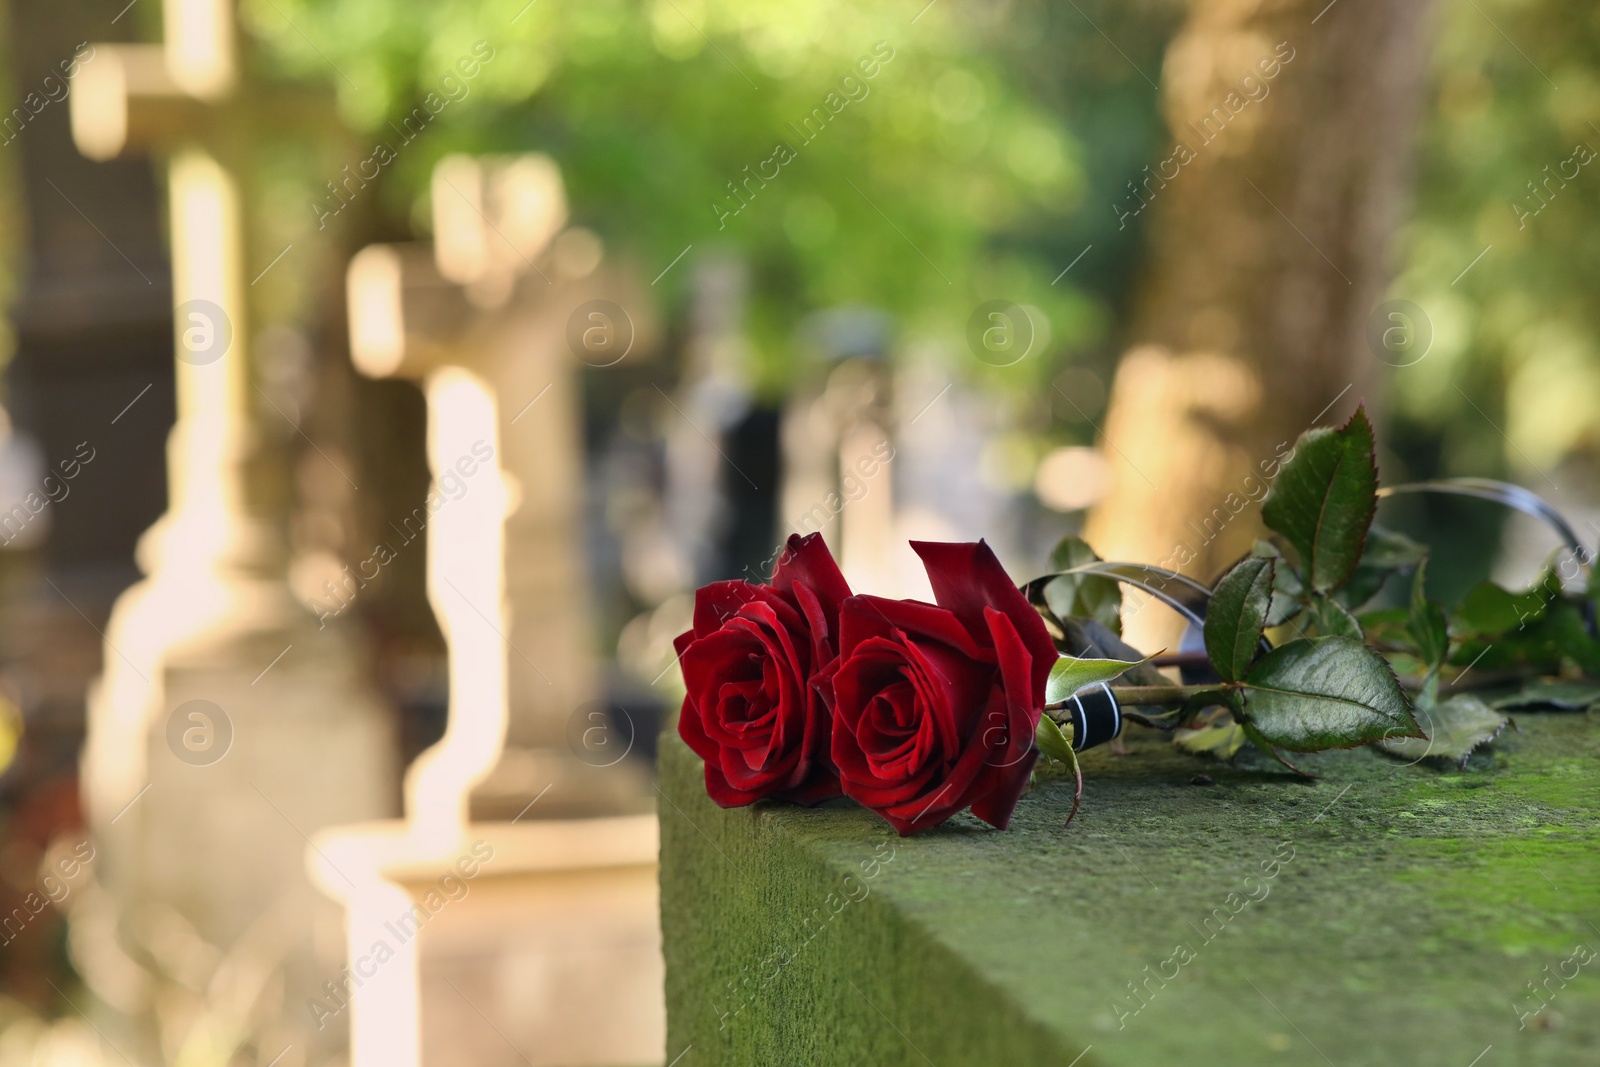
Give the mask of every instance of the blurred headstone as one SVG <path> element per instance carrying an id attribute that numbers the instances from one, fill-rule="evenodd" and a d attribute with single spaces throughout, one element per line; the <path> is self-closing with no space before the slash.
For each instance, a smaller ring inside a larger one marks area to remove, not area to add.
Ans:
<path id="1" fill-rule="evenodd" d="M 759 397 L 746 321 L 750 270 L 742 257 L 729 249 L 716 249 L 697 255 L 680 268 L 689 272 L 687 322 L 678 381 L 671 389 L 658 382 L 638 386 L 633 398 L 624 401 L 616 432 L 605 448 L 600 465 L 601 545 L 615 538 L 628 608 L 638 612 L 620 629 L 614 690 L 634 707 L 655 706 L 657 719 L 666 712 L 677 677 L 673 638 L 689 626 L 695 588 L 728 578 L 763 582 L 769 577 L 780 537 L 776 510 L 782 481 L 780 434 L 782 408 Z M 643 432 L 628 407 L 653 415 Z"/>
<path id="2" fill-rule="evenodd" d="M 759 492 L 759 486 L 730 453 L 731 435 L 753 410 L 744 324 L 748 271 L 742 259 L 725 252 L 699 258 L 691 265 L 689 330 L 681 380 L 664 413 L 665 479 L 663 490 L 665 517 L 680 563 L 677 572 L 691 578 L 686 591 L 726 576 L 725 543 L 737 516 L 732 496 L 734 485 Z"/>
<path id="3" fill-rule="evenodd" d="M 913 353 L 896 365 L 892 423 L 894 428 L 895 542 L 894 571 L 900 595 L 927 598 L 932 595 L 922 564 L 906 544 L 909 540 L 964 541 L 986 539 L 1006 565 L 1042 562 L 1042 552 L 1027 552 L 1021 544 L 1020 494 L 996 485 L 991 471 L 993 442 L 1006 428 L 998 403 L 930 353 Z"/>
<path id="4" fill-rule="evenodd" d="M 659 1059 L 664 1032 L 654 866 L 653 790 L 628 753 L 637 740 L 628 717 L 612 718 L 599 696 L 582 537 L 583 471 L 578 375 L 581 366 L 608 367 L 642 350 L 647 321 L 625 278 L 603 267 L 599 239 L 566 223 L 560 174 L 544 156 L 445 159 L 434 172 L 434 245 L 368 247 L 349 266 L 352 355 L 363 374 L 420 380 L 429 403 L 429 462 L 435 479 L 425 513 L 430 595 L 449 649 L 450 705 L 446 735 L 407 772 L 405 822 L 329 831 L 308 857 L 327 892 L 346 905 L 350 964 L 365 980 L 347 995 L 353 1067 L 415 1067 L 419 1064 L 608 1064 Z M 419 937 L 397 938 L 390 918 L 471 856 L 478 881 Z M 387 963 L 360 971 L 381 942 Z M 334 1010 L 319 996 L 312 1011 Z M 354 886 L 338 877 L 354 868 Z"/>
<path id="5" fill-rule="evenodd" d="M 445 502 L 472 495 L 481 479 L 468 471 L 490 456 L 507 477 L 504 559 L 508 619 L 498 640 L 510 660 L 505 751 L 472 795 L 472 817 L 493 820 L 514 818 L 548 785 L 538 816 L 638 809 L 638 782 L 623 787 L 624 774 L 594 768 L 595 756 L 572 751 L 572 729 L 599 709 L 600 692 L 582 526 L 585 476 L 579 372 L 583 365 L 612 366 L 643 346 L 636 316 L 614 300 L 620 285 L 602 266 L 599 240 L 583 229 L 564 230 L 565 204 L 559 174 L 546 157 L 530 156 L 480 160 L 457 156 L 440 162 L 433 180 L 435 243 L 428 246 L 372 246 L 357 256 L 348 272 L 352 351 L 359 370 L 373 377 L 403 377 L 421 381 L 431 397 L 433 375 L 446 371 L 482 392 L 489 415 L 453 462 L 434 467 L 436 490 Z M 429 525 L 418 515 L 399 521 L 407 532 Z M 443 413 L 430 399 L 430 419 L 436 435 Z"/>
<path id="6" fill-rule="evenodd" d="M 892 437 L 892 376 L 887 359 L 893 322 L 887 314 L 872 308 L 844 307 L 816 314 L 801 327 L 804 346 L 820 357 L 826 373 L 822 384 L 797 391 L 784 412 L 782 435 L 784 471 L 778 536 L 822 532 L 854 589 L 893 596 L 892 570 L 894 497 L 889 473 L 896 453 Z"/>
<path id="7" fill-rule="evenodd" d="M 106 630 L 105 671 L 91 692 L 83 775 L 88 817 L 100 855 L 98 890 L 74 907 L 73 957 L 95 995 L 117 1013 L 101 1026 L 116 1046 L 151 1062 L 221 1062 L 242 1054 L 292 1065 L 327 1063 L 339 1053 L 339 1036 L 281 1008 L 285 990 L 324 972 L 311 940 L 323 903 L 303 868 L 306 836 L 327 825 L 382 816 L 395 789 L 389 720 L 359 672 L 360 659 L 338 626 L 324 629 L 290 592 L 286 575 L 284 457 L 264 445 L 255 340 L 271 318 L 244 272 L 279 251 L 265 246 L 245 207 L 256 202 L 260 154 L 286 129 L 302 139 L 317 136 L 333 111 L 325 96 L 244 80 L 231 0 L 166 0 L 164 45 L 101 45 L 74 81 L 70 112 L 77 146 L 94 160 L 148 151 L 166 159 L 176 338 L 177 420 L 168 443 L 169 509 L 140 541 L 138 560 L 147 577 L 118 600 Z"/>
<path id="8" fill-rule="evenodd" d="M 854 590 L 886 596 L 932 598 L 923 564 L 908 543 L 913 540 L 960 541 L 986 539 L 1006 563 L 1040 554 L 1024 543 L 1021 494 L 994 482 L 992 446 L 1006 427 L 1000 406 L 937 353 L 915 350 L 891 359 L 895 321 L 886 312 L 872 307 L 844 306 L 816 313 L 802 324 L 799 341 L 821 372 L 819 381 L 801 385 L 787 404 L 782 427 L 783 479 L 778 535 L 822 531 Z"/>
<path id="9" fill-rule="evenodd" d="M 8 574 L 8 594 L 0 626 L 0 663 L 26 713 L 29 737 L 19 774 L 26 783 L 52 774 L 74 774 L 83 737 L 86 685 L 101 670 L 101 635 L 115 597 L 138 578 L 133 556 L 137 536 L 159 515 L 165 498 L 164 439 L 173 417 L 170 280 L 152 167 L 141 159 L 98 165 L 84 158 L 73 144 L 69 119 L 71 77 L 98 57 L 89 40 L 132 27 L 130 19 L 112 27 L 103 9 L 84 0 L 54 4 L 9 3 L 6 19 L 5 65 L 10 84 L 0 144 L 15 164 L 27 224 L 18 291 L 8 312 L 16 346 L 6 370 L 7 421 L 0 449 L 0 565 Z"/>

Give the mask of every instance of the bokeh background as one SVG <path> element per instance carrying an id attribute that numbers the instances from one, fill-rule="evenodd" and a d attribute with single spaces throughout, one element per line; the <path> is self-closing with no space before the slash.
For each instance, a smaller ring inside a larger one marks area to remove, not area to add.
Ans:
<path id="1" fill-rule="evenodd" d="M 1210 581 L 1251 543 L 1259 471 L 1306 427 L 1343 420 L 1363 400 L 1376 417 L 1386 484 L 1454 474 L 1507 478 L 1558 502 L 1585 534 L 1596 533 L 1600 243 L 1600 14 L 1575 0 L 1127 0 L 872 3 L 703 0 L 11 0 L 0 7 L 0 405 L 0 1064 L 665 1063 L 652 918 L 651 753 L 680 693 L 671 646 L 703 582 L 764 576 L 785 535 L 822 530 L 858 590 L 925 596 L 906 538 L 989 539 L 1018 581 L 1039 573 L 1060 536 L 1082 533 L 1104 557 L 1165 564 Z M 1447 602 L 1482 576 L 1528 580 L 1552 547 L 1534 524 L 1472 501 L 1427 495 L 1387 504 L 1379 520 L 1435 545 L 1428 583 Z M 350 978 L 362 941 L 419 900 L 428 933 L 402 938 L 369 987 Z M 186 301 L 205 292 L 237 332 L 216 360 L 185 358 Z M 223 83 L 183 75 L 172 41 L 234 41 Z M 237 223 L 184 229 L 184 190 L 230 190 Z M 123 108 L 150 107 L 99 160 L 83 146 Z M 1160 608 L 1128 621 L 1136 644 L 1176 643 Z M 182 739 L 191 721 L 230 740 L 203 760 Z M 438 457 L 482 440 L 481 453 L 448 484 Z M 180 591 L 133 610 L 137 581 Z M 159 521 L 199 538 L 141 536 Z M 221 170 L 179 172 L 198 150 Z"/>

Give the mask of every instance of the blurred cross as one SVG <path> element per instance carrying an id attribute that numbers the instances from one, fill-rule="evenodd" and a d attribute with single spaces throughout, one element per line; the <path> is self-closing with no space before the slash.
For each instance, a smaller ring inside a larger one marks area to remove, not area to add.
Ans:
<path id="1" fill-rule="evenodd" d="M 353 360 L 367 376 L 420 381 L 429 403 L 428 459 L 435 479 L 425 505 L 391 527 L 401 539 L 427 533 L 428 590 L 449 648 L 449 717 L 445 737 L 407 773 L 405 844 L 380 848 L 379 870 L 448 857 L 471 837 L 515 834 L 537 820 L 577 816 L 591 828 L 606 825 L 592 817 L 649 810 L 649 788 L 633 761 L 621 762 L 633 740 L 630 724 L 611 724 L 600 701 L 583 545 L 584 495 L 579 361 L 603 368 L 644 350 L 633 317 L 601 294 L 617 296 L 624 283 L 601 268 L 600 241 L 585 230 L 565 230 L 565 197 L 557 168 L 543 155 L 497 158 L 448 157 L 436 167 L 432 187 L 434 244 L 369 246 L 351 261 L 347 283 Z M 352 1003 L 352 1063 L 357 1067 L 417 1064 L 422 1038 L 410 1022 L 419 1015 L 417 961 L 376 977 Z M 585 1062 L 628 1061 L 659 1044 L 650 1002 L 633 1014 L 640 1021 L 591 1040 L 611 1043 L 588 1051 Z M 352 956 L 382 936 L 363 895 L 325 876 L 323 883 L 346 903 Z M 501 878 L 569 861 L 525 848 L 495 868 Z M 541 993 L 561 1003 L 539 1016 L 565 1020 L 585 1005 L 573 989 Z M 643 841 L 636 828 L 623 831 L 624 849 Z M 353 848 L 330 838 L 330 852 Z"/>
<path id="2" fill-rule="evenodd" d="M 270 482 L 247 467 L 260 446 L 250 357 L 256 290 L 246 279 L 246 264 L 274 264 L 285 250 L 260 246 L 242 208 L 264 135 L 293 129 L 302 141 L 319 128 L 332 132 L 331 101 L 325 91 L 241 84 L 233 0 L 165 0 L 163 45 L 101 45 L 97 53 L 102 60 L 82 67 L 71 98 L 73 135 L 82 153 L 98 161 L 143 151 L 168 159 L 177 363 L 178 424 L 182 446 L 172 451 L 170 523 L 186 520 L 199 508 L 213 533 L 194 544 L 211 562 L 273 567 L 261 554 L 282 555 L 270 530 L 253 530 L 250 538 L 218 536 L 222 526 L 234 532 L 271 513 Z M 219 524 L 219 506 L 228 520 Z"/>
<path id="3" fill-rule="evenodd" d="M 584 463 L 580 368 L 612 365 L 643 350 L 634 316 L 600 294 L 618 294 L 619 277 L 601 267 L 600 241 L 586 230 L 563 230 L 567 211 L 559 172 L 546 157 L 528 155 L 489 159 L 450 156 L 436 167 L 432 185 L 434 246 L 372 246 L 351 262 L 348 281 L 353 360 L 372 377 L 404 377 L 423 382 L 430 399 L 430 456 L 440 497 L 451 498 L 429 522 L 431 592 L 440 614 L 502 625 L 497 591 L 485 584 L 474 597 L 458 595 L 486 563 L 479 527 L 457 520 L 488 475 L 470 474 L 474 445 L 495 455 L 490 467 L 506 472 L 508 485 L 504 555 L 494 548 L 493 562 L 503 567 L 507 614 L 504 629 L 479 640 L 450 640 L 451 670 L 477 674 L 491 667 L 469 663 L 474 656 L 509 662 L 507 752 L 472 800 L 477 817 L 510 818 L 539 790 L 557 780 L 539 814 L 617 806 L 596 796 L 624 778 L 622 771 L 596 776 L 569 752 L 568 721 L 599 696 L 583 539 Z M 437 383 L 446 379 L 478 389 L 487 421 L 458 427 L 456 408 L 436 401 Z M 475 709 L 452 707 L 451 714 L 476 715 Z"/>
<path id="4" fill-rule="evenodd" d="M 296 934 L 312 924 L 313 897 L 302 861 L 305 834 L 329 824 L 385 815 L 393 786 L 391 728 L 342 633 L 319 633 L 316 619 L 289 591 L 286 469 L 257 413 L 273 402 L 255 384 L 250 342 L 271 313 L 245 271 L 282 253 L 263 245 L 251 212 L 263 148 L 279 134 L 304 142 L 335 132 L 328 93 L 246 81 L 232 0 L 165 0 L 163 45 L 98 45 L 95 62 L 82 67 L 71 94 L 72 129 L 81 152 L 96 160 L 146 152 L 167 160 L 178 415 L 169 440 L 169 507 L 140 543 L 139 560 L 148 577 L 120 597 L 107 630 L 104 673 L 91 694 L 83 779 L 91 826 L 109 858 L 105 880 L 118 915 L 117 938 L 138 942 L 140 917 L 166 907 L 224 956 L 271 916 Z M 307 944 L 287 934 L 282 957 L 266 965 L 295 987 L 316 985 L 321 969 Z M 172 717 L 203 701 L 203 726 L 173 734 Z M 289 1020 L 299 1047 L 327 1047 L 332 1038 Z M 190 741 L 238 735 L 214 752 L 196 751 Z M 148 1035 L 158 1027 L 152 1010 L 134 1022 Z M 162 987 L 159 995 L 183 997 L 182 989 Z"/>

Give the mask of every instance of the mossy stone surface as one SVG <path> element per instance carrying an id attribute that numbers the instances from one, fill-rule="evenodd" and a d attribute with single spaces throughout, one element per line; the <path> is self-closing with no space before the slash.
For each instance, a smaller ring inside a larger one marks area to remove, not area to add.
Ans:
<path id="1" fill-rule="evenodd" d="M 1130 755 L 1086 754 L 1084 808 L 1070 830 L 1060 828 L 1071 803 L 1071 781 L 1048 780 L 1021 802 L 1010 832 L 996 832 L 968 815 L 906 840 L 871 813 L 843 801 L 813 810 L 773 803 L 722 811 L 705 796 L 700 762 L 673 736 L 661 744 L 662 899 L 669 1021 L 668 1061 L 692 1045 L 682 1065 L 877 1065 L 1284 1065 L 1491 1067 L 1600 1064 L 1600 894 L 1600 724 L 1584 714 L 1528 714 L 1461 773 L 1360 750 L 1304 758 L 1319 780 L 1305 784 L 1246 756 L 1237 767 L 1195 761 L 1148 732 L 1129 738 Z M 1189 784 L 1201 772 L 1215 784 Z"/>

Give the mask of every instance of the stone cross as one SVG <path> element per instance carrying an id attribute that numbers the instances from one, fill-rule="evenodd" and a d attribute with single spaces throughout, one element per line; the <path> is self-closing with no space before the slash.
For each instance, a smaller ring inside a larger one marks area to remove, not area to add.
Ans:
<path id="1" fill-rule="evenodd" d="M 13 591 L 0 618 L 0 657 L 34 674 L 23 703 L 34 741 L 52 770 L 75 766 L 81 752 L 86 686 L 102 669 L 103 625 L 117 596 L 138 577 L 133 562 L 133 544 L 165 505 L 165 437 L 172 420 L 172 350 L 165 236 L 153 169 L 145 160 L 100 165 L 83 158 L 69 136 L 68 77 L 96 59 L 86 37 L 104 29 L 107 16 L 89 5 L 11 7 L 4 52 L 16 83 L 43 91 L 0 119 L 0 149 L 14 156 L 29 224 L 24 270 L 8 311 L 16 348 L 6 368 L 6 406 L 16 429 L 0 446 L 0 472 L 17 471 L 37 441 L 36 472 L 0 490 L 0 549 L 18 549 L 42 541 L 37 574 Z M 115 29 L 132 30 L 126 18 Z"/>
<path id="2" fill-rule="evenodd" d="M 175 921 L 221 966 L 249 966 L 296 977 L 322 972 L 306 936 L 320 902 L 303 870 L 304 835 L 330 824 L 377 817 L 388 812 L 394 777 L 389 720 L 356 668 L 359 661 L 340 632 L 323 632 L 288 587 L 283 458 L 265 448 L 250 342 L 268 317 L 245 271 L 273 257 L 248 222 L 253 162 L 276 128 L 293 121 L 301 138 L 332 112 L 295 91 L 243 83 L 232 0 L 165 0 L 163 46 L 99 46 L 97 61 L 82 68 L 71 97 L 73 133 L 81 150 L 95 160 L 148 151 L 167 160 L 176 340 L 177 420 L 169 438 L 169 509 L 141 540 L 138 560 L 147 577 L 118 600 L 106 632 L 105 672 L 91 691 L 83 777 L 88 818 L 100 849 L 111 922 L 85 923 L 87 981 L 132 1020 L 120 1031 L 143 1053 L 207 1039 L 176 1023 L 169 1005 L 201 999 L 160 961 Z M 264 1061 L 290 1043 L 310 1054 L 327 1041 L 265 1011 L 275 1022 L 231 1033 L 227 1054 L 250 1047 Z M 97 971 L 94 960 L 152 959 L 158 965 Z M 204 1002 L 188 1017 L 208 1019 Z M 257 952 L 268 928 L 270 952 Z"/>
<path id="3" fill-rule="evenodd" d="M 505 656 L 508 680 L 504 751 L 472 794 L 473 819 L 514 819 L 539 795 L 537 816 L 592 815 L 639 809 L 642 783 L 618 762 L 632 735 L 625 722 L 613 733 L 601 703 L 583 538 L 584 470 L 579 373 L 582 364 L 605 367 L 643 349 L 644 317 L 602 297 L 626 288 L 602 266 L 598 239 L 584 230 L 565 230 L 565 198 L 555 165 L 539 155 L 495 159 L 446 158 L 433 178 L 434 246 L 370 246 L 351 262 L 348 285 L 353 358 L 363 374 L 420 380 L 431 398 L 444 372 L 478 390 L 485 418 L 473 438 L 505 473 L 508 491 L 503 557 L 506 613 L 491 601 L 466 606 L 497 622 L 496 654 Z M 463 498 L 478 491 L 450 456 L 433 456 L 436 485 L 465 481 Z M 488 550 L 470 540 L 449 541 L 443 528 L 434 530 L 430 552 L 470 554 Z M 434 587 L 430 592 L 442 617 L 451 610 L 452 590 Z M 430 402 L 431 435 L 441 432 L 449 412 Z M 451 641 L 452 666 L 464 647 Z"/>
<path id="4" fill-rule="evenodd" d="M 450 1020 L 465 1016 L 465 1024 L 499 1042 L 508 1031 L 544 1062 L 642 1062 L 659 1057 L 663 1021 L 654 868 L 655 816 L 596 817 L 648 809 L 652 795 L 631 762 L 621 762 L 633 735 L 609 723 L 599 702 L 582 548 L 582 469 L 576 359 L 605 367 L 644 347 L 645 320 L 602 298 L 626 291 L 599 269 L 599 241 L 584 231 L 564 231 L 564 196 L 556 167 L 541 156 L 493 159 L 447 158 L 434 173 L 434 246 L 372 246 L 355 256 L 348 273 L 352 357 L 363 374 L 419 380 L 429 405 L 428 456 L 434 485 L 414 521 L 427 531 L 428 591 L 449 649 L 449 716 L 446 734 L 406 774 L 404 822 L 327 831 L 306 856 L 326 893 L 346 906 L 349 966 L 311 1005 L 320 1016 L 349 1008 L 352 1067 L 417 1067 L 439 1048 L 476 1063 L 503 1053 L 503 1045 L 474 1051 Z M 498 888 L 464 900 L 420 937 L 398 936 L 393 922 L 420 893 L 476 857 Z M 493 951 L 466 947 L 449 932 L 499 931 Z M 498 978 L 511 973 L 547 976 L 531 985 Z M 485 983 L 492 1001 L 482 1006 L 470 990 Z"/>

